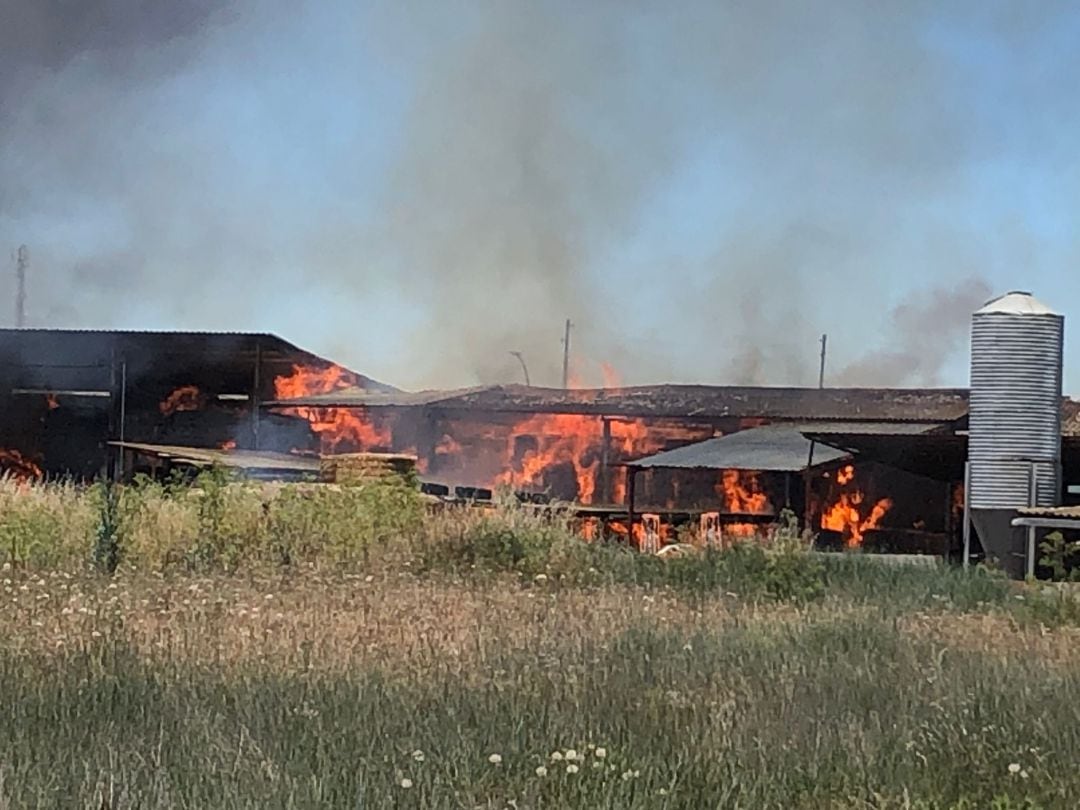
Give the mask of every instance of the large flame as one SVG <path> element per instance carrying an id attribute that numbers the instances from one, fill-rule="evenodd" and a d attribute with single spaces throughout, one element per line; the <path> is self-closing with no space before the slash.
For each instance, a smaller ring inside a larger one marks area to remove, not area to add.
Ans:
<path id="1" fill-rule="evenodd" d="M 204 399 L 198 387 L 191 385 L 186 385 L 178 388 L 159 404 L 159 409 L 163 415 L 168 416 L 178 412 L 182 412 L 200 410 L 204 404 Z"/>
<path id="2" fill-rule="evenodd" d="M 723 501 L 723 511 L 732 515 L 763 514 L 773 514 L 775 510 L 767 495 L 762 489 L 758 473 L 731 469 L 722 471 L 720 482 L 716 485 L 716 491 Z"/>
<path id="3" fill-rule="evenodd" d="M 321 449 L 325 452 L 388 449 L 392 443 L 391 431 L 376 425 L 356 409 L 313 407 L 284 408 L 284 412 L 308 420 L 312 430 L 320 436 Z M 292 374 L 275 377 L 275 397 L 280 400 L 325 394 L 349 388 L 362 387 L 362 378 L 339 366 L 316 367 L 295 365 Z"/>
<path id="4" fill-rule="evenodd" d="M 549 471 L 559 467 L 572 468 L 576 481 L 576 500 L 582 503 L 593 503 L 598 496 L 598 478 L 602 470 L 605 427 L 602 418 L 573 414 L 537 414 L 521 420 L 512 427 L 508 435 L 505 468 L 495 479 L 494 485 L 509 485 L 517 489 L 547 488 Z M 613 420 L 608 420 L 610 436 L 608 447 L 608 463 L 652 452 L 647 428 L 642 420 Z M 614 501 L 621 502 L 625 497 L 625 472 L 612 470 Z"/>
<path id="5" fill-rule="evenodd" d="M 42 469 L 33 461 L 25 456 L 18 450 L 0 448 L 0 474 L 7 474 L 20 481 L 26 481 L 43 478 Z"/>
<path id="6" fill-rule="evenodd" d="M 883 518 L 893 506 L 893 501 L 888 498 L 882 498 L 870 505 L 862 490 L 855 485 L 855 470 L 853 465 L 847 465 L 836 472 L 836 482 L 839 486 L 848 488 L 839 492 L 834 503 L 823 511 L 821 522 L 821 528 L 840 533 L 847 547 L 857 547 L 862 544 L 865 532 L 879 527 Z"/>

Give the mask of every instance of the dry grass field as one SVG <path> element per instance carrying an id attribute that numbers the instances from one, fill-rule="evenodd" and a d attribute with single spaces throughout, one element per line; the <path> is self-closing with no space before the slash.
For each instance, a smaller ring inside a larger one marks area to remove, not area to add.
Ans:
<path id="1" fill-rule="evenodd" d="M 36 558 L 8 560 L 0 581 L 6 628 L 0 640 L 0 808 L 238 808 L 1071 808 L 1080 804 L 1080 630 L 1072 597 L 1035 586 L 1014 585 L 982 570 L 881 567 L 853 556 L 822 561 L 791 542 L 659 562 L 620 550 L 586 547 L 555 521 L 509 510 L 485 516 L 445 515 L 406 525 L 345 510 L 350 525 L 368 527 L 379 541 L 321 557 L 313 546 L 286 561 L 245 550 L 243 533 L 217 525 L 240 550 L 226 559 L 205 552 L 226 547 L 185 505 L 187 493 L 140 495 L 195 528 L 187 540 L 146 534 L 147 512 L 117 520 L 119 544 L 136 535 L 143 546 L 197 544 L 204 554 L 124 555 L 112 576 L 91 569 L 70 534 L 47 549 L 50 535 L 38 527 Z M 93 492 L 29 492 L 0 518 L 0 541 L 44 519 L 28 506 L 34 499 L 70 499 L 47 520 L 84 520 L 87 544 L 108 520 Z M 280 547 L 280 535 L 248 525 L 264 548 Z M 263 511 L 264 519 L 303 526 L 311 515 L 283 518 Z M 344 528 L 323 526 L 324 535 L 351 536 Z"/>

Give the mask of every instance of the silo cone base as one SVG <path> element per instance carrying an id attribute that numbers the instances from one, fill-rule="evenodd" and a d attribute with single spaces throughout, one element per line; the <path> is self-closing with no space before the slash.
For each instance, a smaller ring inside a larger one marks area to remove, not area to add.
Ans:
<path id="1" fill-rule="evenodd" d="M 972 523 L 988 560 L 994 560 L 1010 578 L 1021 579 L 1025 576 L 1026 560 L 1026 532 L 1022 529 L 1012 527 L 1011 523 L 1017 514 L 1015 510 L 1007 509 L 973 509 L 971 515 Z"/>

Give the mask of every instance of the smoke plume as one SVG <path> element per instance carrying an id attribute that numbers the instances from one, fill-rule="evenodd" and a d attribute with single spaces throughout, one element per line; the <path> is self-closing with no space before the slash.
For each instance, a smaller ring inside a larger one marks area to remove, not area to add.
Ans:
<path id="1" fill-rule="evenodd" d="M 906 385 L 937 386 L 942 384 L 942 371 L 948 356 L 966 346 L 970 333 L 971 314 L 991 297 L 991 288 L 984 279 L 969 278 L 952 287 L 937 287 L 922 292 L 892 309 L 882 335 L 884 347 L 869 352 L 843 369 L 834 382 L 840 385 L 848 384 L 880 386 Z"/>
<path id="2" fill-rule="evenodd" d="M 1005 147 L 972 97 L 982 78 L 940 32 L 958 30 L 1024 54 L 1058 12 L 1017 17 L 979 3 L 859 2 L 676 3 L 479 0 L 465 4 L 419 2 L 358 6 L 343 0 L 150 3 L 121 0 L 6 0 L 0 12 L 0 245 L 29 244 L 33 259 L 29 312 L 34 325 L 272 331 L 375 377 L 409 388 L 521 380 L 520 351 L 535 384 L 559 383 L 563 320 L 573 319 L 572 348 L 586 382 L 600 383 L 600 361 L 615 365 L 625 382 L 814 383 L 820 333 L 830 334 L 830 381 L 856 384 L 955 383 L 947 363 L 961 351 L 970 307 L 990 292 L 981 274 L 1002 275 L 1022 238 L 980 238 L 987 226 L 958 216 L 980 193 L 968 185 L 973 161 L 991 162 Z"/>

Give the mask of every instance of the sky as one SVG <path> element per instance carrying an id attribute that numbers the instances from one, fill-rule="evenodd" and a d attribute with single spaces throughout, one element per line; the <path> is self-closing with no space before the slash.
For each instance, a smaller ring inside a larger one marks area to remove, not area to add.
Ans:
<path id="1" fill-rule="evenodd" d="M 1080 12 L 1067 3 L 790 1 L 656 3 L 633 0 L 358 3 L 346 0 L 131 3 L 126 0 L 4 0 L 0 5 L 0 262 L 0 300 L 14 299 L 13 252 L 24 243 L 31 253 L 27 315 L 33 327 L 269 331 L 372 377 L 409 389 L 521 381 L 520 350 L 535 384 L 559 384 L 564 320 L 571 318 L 574 374 L 584 383 L 599 383 L 608 363 L 624 383 L 815 384 L 821 333 L 828 333 L 827 383 L 838 385 L 967 385 L 969 314 L 989 298 L 1012 289 L 1027 289 L 1066 316 L 1066 390 L 1080 395 L 1080 243 L 1077 239 L 1080 105 L 1075 104 Z M 0 310 L 0 326 L 14 320 L 13 306 Z"/>

